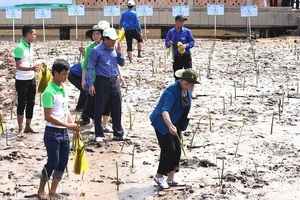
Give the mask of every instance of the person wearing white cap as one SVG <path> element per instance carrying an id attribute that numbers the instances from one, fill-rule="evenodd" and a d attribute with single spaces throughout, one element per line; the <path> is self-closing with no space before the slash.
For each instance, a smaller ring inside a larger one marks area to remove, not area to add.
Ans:
<path id="1" fill-rule="evenodd" d="M 94 42 L 86 48 L 84 60 L 82 67 L 82 74 L 81 87 L 85 90 L 86 90 L 87 84 L 86 85 L 87 69 L 88 61 L 91 50 L 102 42 L 103 35 L 103 31 L 107 28 L 110 28 L 110 23 L 104 20 L 100 20 L 97 25 L 94 25 L 92 29 L 88 30 L 86 33 L 86 37 L 91 39 Z M 89 118 L 94 119 L 94 97 L 93 97 L 88 94 L 87 96 L 88 96 L 82 115 L 82 120 L 79 122 L 83 122 L 83 125 L 89 123 Z M 110 105 L 108 104 L 103 114 L 102 125 L 103 123 L 103 128 L 104 132 L 107 132 L 112 133 L 113 131 L 109 126 Z M 96 132 L 94 126 L 93 126 L 90 131 L 92 133 Z M 94 72 L 92 78 L 94 82 L 96 77 L 96 76 Z M 120 77 L 121 82 L 122 80 L 122 84 L 124 84 L 124 80 Z M 119 73 L 120 75 L 120 70 Z"/>
<path id="2" fill-rule="evenodd" d="M 107 104 L 110 103 L 111 107 L 111 115 L 113 126 L 113 140 L 125 140 L 126 138 L 121 123 L 121 117 L 122 97 L 120 87 L 120 81 L 118 75 L 118 66 L 124 66 L 125 62 L 124 58 L 121 52 L 121 47 L 119 42 L 115 49 L 116 40 L 119 38 L 114 28 L 108 28 L 103 31 L 103 42 L 91 50 L 89 58 L 87 70 L 88 74 L 87 84 L 89 85 L 89 93 L 91 96 L 95 96 L 94 114 L 95 130 L 95 136 L 96 142 L 103 142 L 104 135 L 103 130 L 101 119 Z M 96 76 L 95 82 L 92 81 L 93 70 L 95 70 Z"/>
<path id="3" fill-rule="evenodd" d="M 138 44 L 137 46 L 138 50 L 138 56 L 136 57 L 141 57 L 142 45 L 143 40 L 142 39 L 143 36 L 139 19 L 136 11 L 133 10 L 133 8 L 136 4 L 133 0 L 129 0 L 127 4 L 128 8 L 127 10 L 123 11 L 121 16 L 120 19 L 119 26 L 121 30 L 123 26 L 124 27 L 126 40 L 127 44 L 127 52 L 130 63 L 132 63 L 132 46 L 133 38 L 137 40 Z"/>

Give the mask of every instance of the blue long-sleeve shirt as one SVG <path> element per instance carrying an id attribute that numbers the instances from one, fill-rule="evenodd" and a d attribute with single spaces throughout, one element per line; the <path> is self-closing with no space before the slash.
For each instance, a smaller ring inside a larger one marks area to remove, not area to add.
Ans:
<path id="1" fill-rule="evenodd" d="M 93 86 L 93 80 L 92 82 L 93 72 L 94 67 L 95 69 L 96 76 L 102 76 L 110 78 L 113 78 L 118 76 L 118 64 L 119 66 L 123 66 L 125 65 L 125 61 L 123 56 L 121 53 L 117 53 L 115 49 L 114 48 L 108 49 L 105 46 L 103 41 L 101 44 L 92 49 L 89 58 L 87 70 L 88 76 L 87 83 L 89 86 Z"/>
<path id="2" fill-rule="evenodd" d="M 187 117 L 191 107 L 191 90 L 188 90 L 188 93 L 187 93 L 189 101 L 189 106 L 187 110 L 183 113 L 182 112 L 183 108 L 182 97 L 182 93 L 179 80 L 176 81 L 176 82 L 171 85 L 164 91 L 159 100 L 159 101 L 154 110 L 150 116 L 151 125 L 163 135 L 165 135 L 169 132 L 169 128 L 165 123 L 162 114 L 165 110 L 169 113 L 172 124 L 176 124 L 180 118 L 182 116 L 182 120 L 180 125 L 180 127 L 183 132 L 187 128 L 189 121 L 188 117 Z"/>
<path id="3" fill-rule="evenodd" d="M 188 28 L 182 27 L 182 29 L 178 32 L 177 32 L 175 27 L 168 31 L 165 41 L 165 45 L 168 49 L 170 47 L 168 44 L 168 43 L 171 39 L 173 42 L 173 46 L 172 44 L 174 51 L 174 55 L 179 54 L 177 44 L 179 41 L 186 45 L 186 50 L 185 54 L 191 54 L 191 53 L 190 49 L 194 47 L 194 42 L 195 42 L 191 32 Z"/>
<path id="4" fill-rule="evenodd" d="M 121 16 L 120 19 L 119 24 L 120 30 L 123 26 L 125 31 L 128 30 L 138 30 L 140 32 L 142 31 L 141 28 L 140 22 L 136 11 L 135 11 L 130 8 L 126 9 L 128 10 L 123 11 Z"/>

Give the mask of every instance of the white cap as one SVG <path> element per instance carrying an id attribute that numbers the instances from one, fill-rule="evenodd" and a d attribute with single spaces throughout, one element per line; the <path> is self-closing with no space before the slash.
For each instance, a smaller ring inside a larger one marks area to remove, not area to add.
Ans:
<path id="1" fill-rule="evenodd" d="M 136 5 L 134 1 L 133 0 L 129 0 L 127 4 L 128 6 L 132 6 Z"/>
<path id="2" fill-rule="evenodd" d="M 115 29 L 113 28 L 108 28 L 106 29 L 105 29 L 103 33 L 103 37 L 108 37 L 112 40 L 117 40 L 118 38 L 118 36 Z"/>
<path id="3" fill-rule="evenodd" d="M 103 30 L 107 29 L 105 28 L 110 28 L 110 23 L 104 20 L 102 20 L 98 22 L 98 26 Z"/>

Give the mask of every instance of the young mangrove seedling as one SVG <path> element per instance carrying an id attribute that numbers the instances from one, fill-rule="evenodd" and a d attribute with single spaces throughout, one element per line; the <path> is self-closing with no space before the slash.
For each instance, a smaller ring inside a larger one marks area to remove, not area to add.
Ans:
<path id="1" fill-rule="evenodd" d="M 245 89 L 245 75 L 243 78 L 243 92 Z"/>
<path id="2" fill-rule="evenodd" d="M 273 130 L 274 118 L 275 112 L 273 109 L 272 115 L 271 128 L 270 134 L 272 135 L 273 134 Z"/>
<path id="3" fill-rule="evenodd" d="M 11 104 L 10 117 L 11 120 L 13 116 L 13 111 L 15 104 L 15 100 L 16 102 L 17 94 L 12 101 Z"/>
<path id="4" fill-rule="evenodd" d="M 132 156 L 132 162 L 131 169 L 135 168 L 134 167 L 134 163 L 135 149 L 135 145 L 133 145 Z"/>
<path id="5" fill-rule="evenodd" d="M 154 60 L 151 61 L 152 70 L 152 74 L 153 76 L 155 72 L 154 65 Z"/>
<path id="6" fill-rule="evenodd" d="M 51 190 L 50 186 L 50 182 L 48 173 L 45 167 L 44 166 L 44 170 L 46 175 L 46 180 L 48 188 L 49 198 L 51 200 L 52 200 Z"/>
<path id="7" fill-rule="evenodd" d="M 129 117 L 129 129 L 132 130 L 133 124 L 135 119 L 133 117 L 133 113 L 132 108 L 127 102 L 127 106 Z"/>
<path id="8" fill-rule="evenodd" d="M 212 119 L 211 114 L 209 109 L 208 108 L 209 122 L 209 130 L 212 131 Z"/>
<path id="9" fill-rule="evenodd" d="M 193 135 L 190 143 L 190 149 L 189 147 L 190 152 L 191 152 L 193 145 L 193 143 L 194 137 L 198 130 L 201 131 L 200 127 L 200 123 L 202 118 L 207 117 L 205 115 L 203 116 L 199 119 L 197 128 L 193 131 Z"/>
<path id="10" fill-rule="evenodd" d="M 223 117 L 225 114 L 225 97 L 222 97 L 223 101 Z"/>
<path id="11" fill-rule="evenodd" d="M 224 174 L 225 161 L 223 161 L 227 158 L 223 157 L 217 157 L 216 160 L 222 160 L 222 167 L 221 172 L 221 176 L 220 178 L 219 173 L 218 168 L 217 168 L 219 179 L 219 184 L 222 188 L 223 184 Z"/>
<path id="12" fill-rule="evenodd" d="M 234 81 L 234 98 L 236 101 L 236 81 Z"/>
<path id="13" fill-rule="evenodd" d="M 246 123 L 246 121 L 244 120 L 242 120 L 242 125 L 243 123 L 238 139 L 235 153 L 235 158 L 237 154 L 237 153 L 240 140 L 241 135 L 244 127 Z"/>
<path id="14" fill-rule="evenodd" d="M 201 82 L 201 67 L 200 65 L 199 74 L 199 79 Z"/>
<path id="15" fill-rule="evenodd" d="M 120 184 L 118 170 L 118 163 L 116 160 L 116 180 L 117 178 L 116 183 L 117 187 L 117 191 L 119 191 L 119 186 Z"/>
<path id="16" fill-rule="evenodd" d="M 281 99 L 278 99 L 278 109 L 279 123 L 281 120 L 281 106 L 282 108 L 281 103 Z"/>

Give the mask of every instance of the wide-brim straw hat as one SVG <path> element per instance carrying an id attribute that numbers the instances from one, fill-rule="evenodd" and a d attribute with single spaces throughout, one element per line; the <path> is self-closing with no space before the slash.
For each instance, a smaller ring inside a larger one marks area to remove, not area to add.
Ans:
<path id="1" fill-rule="evenodd" d="M 175 76 L 180 79 L 182 79 L 190 83 L 195 84 L 200 84 L 200 80 L 197 73 L 194 69 L 189 68 L 187 69 L 180 69 L 175 72 Z"/>
<path id="2" fill-rule="evenodd" d="M 94 25 L 93 28 L 85 32 L 87 33 L 85 34 L 87 38 L 91 38 L 89 39 L 93 40 L 92 35 L 94 31 L 100 31 L 102 36 L 103 32 L 103 30 L 101 26 L 97 25 Z"/>

